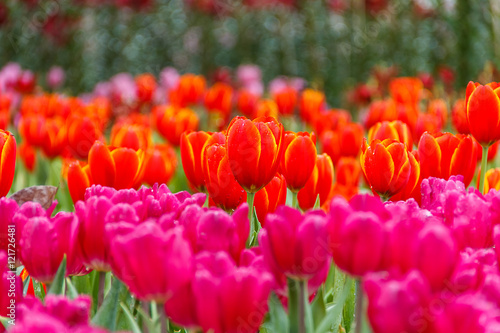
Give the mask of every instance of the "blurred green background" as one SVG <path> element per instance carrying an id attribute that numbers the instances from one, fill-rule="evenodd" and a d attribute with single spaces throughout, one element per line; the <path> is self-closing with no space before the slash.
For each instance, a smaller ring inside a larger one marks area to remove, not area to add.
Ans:
<path id="1" fill-rule="evenodd" d="M 324 89 L 331 105 L 341 105 L 345 98 L 343 92 L 357 83 L 367 80 L 375 65 L 384 66 L 397 65 L 400 75 L 416 75 L 420 72 L 438 73 L 444 66 L 455 71 L 455 88 L 464 88 L 469 80 L 475 80 L 487 62 L 499 63 L 499 0 L 408 0 L 394 1 L 366 0 L 305 0 L 273 2 L 202 0 L 132 0 L 95 1 L 73 0 L 1 0 L 0 17 L 0 66 L 13 61 L 43 76 L 53 64 L 66 69 L 65 91 L 76 94 L 92 90 L 95 84 L 121 72 L 139 73 L 150 72 L 157 75 L 165 66 L 173 66 L 182 73 L 189 72 L 201 73 L 210 77 L 216 68 L 223 66 L 235 69 L 240 64 L 254 63 L 260 66 L 266 82 L 279 75 L 298 76 L 305 77 L 312 87 Z"/>

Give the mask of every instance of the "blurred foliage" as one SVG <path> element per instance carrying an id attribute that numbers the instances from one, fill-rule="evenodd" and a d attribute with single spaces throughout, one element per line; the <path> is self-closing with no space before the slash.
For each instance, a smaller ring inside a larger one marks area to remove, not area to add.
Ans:
<path id="1" fill-rule="evenodd" d="M 28 1 L 6 0 L 8 12 L 0 29 L 0 67 L 13 60 L 42 75 L 53 65 L 62 66 L 67 72 L 66 88 L 74 94 L 92 90 L 95 84 L 121 72 L 136 74 L 146 72 L 157 74 L 166 66 L 173 66 L 182 72 L 193 72 L 209 75 L 219 66 L 234 68 L 241 64 L 254 63 L 261 67 L 266 81 L 279 75 L 302 76 L 314 87 L 324 89 L 331 104 L 341 105 L 343 89 L 367 79 L 373 66 L 397 64 L 400 75 L 414 75 L 422 71 L 436 73 L 441 65 L 450 66 L 457 74 L 456 87 L 464 88 L 469 80 L 475 79 L 487 61 L 498 60 L 495 30 L 494 1 L 457 0 L 453 9 L 446 8 L 442 0 L 426 0 L 434 5 L 432 11 L 417 10 L 413 0 L 391 1 L 386 8 L 372 15 L 363 7 L 367 2 L 355 0 L 342 12 L 333 12 L 329 3 L 319 0 L 303 0 L 294 8 L 279 6 L 266 9 L 249 8 L 236 1 L 225 3 L 224 10 L 209 14 L 186 6 L 182 0 L 157 0 L 148 8 L 140 11 L 111 5 L 90 6 L 70 0 L 40 0 Z"/>

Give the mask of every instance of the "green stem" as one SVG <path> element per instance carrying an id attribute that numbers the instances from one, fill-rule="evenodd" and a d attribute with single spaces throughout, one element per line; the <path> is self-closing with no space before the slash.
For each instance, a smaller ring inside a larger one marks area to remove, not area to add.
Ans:
<path id="1" fill-rule="evenodd" d="M 292 192 L 292 208 L 298 208 L 298 200 L 297 195 L 298 197 L 298 192 Z"/>
<path id="2" fill-rule="evenodd" d="M 247 247 L 250 247 L 255 241 L 253 238 L 254 233 L 258 231 L 254 224 L 254 213 L 253 215 L 254 205 L 255 193 L 247 192 L 247 200 L 249 212 L 248 210 L 248 217 L 250 225 L 250 231 L 249 236 L 247 242 Z"/>
<path id="3" fill-rule="evenodd" d="M 99 283 L 98 290 L 98 309 L 100 308 L 103 302 L 104 298 L 105 281 L 106 277 L 106 272 L 104 272 L 100 271 L 99 273 L 98 271 L 98 285 Z"/>
<path id="4" fill-rule="evenodd" d="M 355 324 L 355 329 L 354 333 L 360 333 L 362 332 L 362 328 L 364 316 L 364 296 L 360 280 L 356 280 L 356 293 Z"/>
<path id="5" fill-rule="evenodd" d="M 482 149 L 482 156 L 481 165 L 480 176 L 480 181 L 478 190 L 482 193 L 484 194 L 484 189 L 485 175 L 487 166 L 488 146 L 483 146 Z"/>
<path id="6" fill-rule="evenodd" d="M 287 278 L 288 292 L 288 305 L 289 327 L 289 333 L 305 333 L 305 291 L 304 287 L 306 282 L 297 281 L 293 279 Z"/>
<path id="7" fill-rule="evenodd" d="M 167 325 L 167 320 L 163 304 L 157 303 L 156 305 L 157 307 L 158 323 L 157 327 L 159 328 L 159 333 L 168 332 Z"/>

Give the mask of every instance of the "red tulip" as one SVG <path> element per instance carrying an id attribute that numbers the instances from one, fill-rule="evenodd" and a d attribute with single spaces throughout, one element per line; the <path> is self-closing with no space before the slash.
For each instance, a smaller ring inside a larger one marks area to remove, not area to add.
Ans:
<path id="1" fill-rule="evenodd" d="M 483 146 L 490 145 L 500 139 L 500 99 L 499 97 L 500 91 L 498 83 L 490 83 L 484 86 L 470 81 L 467 87 L 466 94 L 466 112 L 469 125 L 469 129 L 473 137 Z"/>
<path id="2" fill-rule="evenodd" d="M 0 197 L 6 196 L 10 189 L 12 185 L 13 180 L 15 171 L 16 157 L 16 141 L 13 135 L 9 131 L 0 130 Z"/>
<path id="3" fill-rule="evenodd" d="M 363 136 L 363 130 L 361 125 L 356 123 L 349 123 L 335 131 L 325 131 L 321 137 L 321 143 L 324 152 L 328 154 L 332 159 L 334 165 L 336 165 L 340 157 L 345 156 L 357 157 L 361 149 L 361 145 Z"/>
<path id="4" fill-rule="evenodd" d="M 247 192 L 254 193 L 268 184 L 273 178 L 277 171 L 282 157 L 284 145 L 284 136 L 283 125 L 279 123 L 273 117 L 264 117 L 258 118 L 252 121 L 244 117 L 235 117 L 231 122 L 227 131 L 227 153 L 231 170 L 236 180 Z"/>
<path id="5" fill-rule="evenodd" d="M 172 144 L 176 146 L 180 145 L 180 138 L 183 132 L 197 130 L 199 122 L 198 116 L 190 109 L 185 108 L 181 109 L 171 106 L 157 106 L 153 112 L 154 114 L 156 127 L 159 133 Z"/>
<path id="6" fill-rule="evenodd" d="M 152 74 L 146 73 L 144 74 L 138 75 L 135 79 L 138 100 L 142 103 L 150 103 L 153 99 L 155 91 L 157 86 L 155 77 Z"/>
<path id="7" fill-rule="evenodd" d="M 61 118 L 58 117 L 56 118 L 45 119 L 45 135 L 46 135 L 41 147 L 44 155 L 51 159 L 53 159 L 62 155 L 66 151 L 68 143 L 67 138 L 67 128 L 64 122 Z"/>
<path id="8" fill-rule="evenodd" d="M 233 93 L 233 89 L 229 84 L 219 82 L 215 84 L 207 90 L 205 97 L 205 106 L 208 112 L 217 112 L 225 116 L 229 116 L 231 112 L 232 106 Z"/>
<path id="9" fill-rule="evenodd" d="M 265 224 L 265 218 L 267 214 L 272 213 L 276 210 L 278 206 L 286 204 L 287 188 L 287 184 L 285 179 L 282 175 L 278 173 L 267 185 L 256 193 L 255 198 L 255 208 L 258 220 L 263 227 Z"/>
<path id="10" fill-rule="evenodd" d="M 76 158 L 83 159 L 87 159 L 90 150 L 95 141 L 100 139 L 102 135 L 99 129 L 98 124 L 90 118 L 76 115 L 69 118 L 67 130 L 68 136 L 68 142 L 72 155 Z"/>
<path id="11" fill-rule="evenodd" d="M 336 182 L 342 185 L 354 187 L 358 187 L 361 172 L 361 168 L 358 159 L 351 157 L 343 157 L 337 162 L 336 173 Z"/>
<path id="12" fill-rule="evenodd" d="M 175 150 L 168 144 L 157 144 L 152 148 L 146 150 L 144 157 L 144 169 L 142 182 L 152 186 L 156 183 L 161 184 L 167 184 L 171 179 L 175 173 L 177 163 Z"/>
<path id="13" fill-rule="evenodd" d="M 296 90 L 292 87 L 287 87 L 283 89 L 276 92 L 272 96 L 278 107 L 278 110 L 281 115 L 293 115 L 297 104 L 298 94 Z"/>
<path id="14" fill-rule="evenodd" d="M 500 190 L 500 168 L 493 168 L 495 169 L 490 169 L 486 171 L 485 178 L 485 188 L 483 192 L 488 193 L 490 189 Z M 479 178 L 478 181 L 479 183 Z"/>
<path id="15" fill-rule="evenodd" d="M 421 138 L 418 147 L 419 158 L 421 170 L 421 178 L 424 179 L 430 177 L 442 178 L 448 180 L 450 176 L 457 175 L 464 175 L 464 185 L 469 185 L 475 173 L 476 165 L 477 161 L 475 157 L 476 151 L 473 140 L 470 136 L 464 136 L 454 135 L 450 133 L 440 133 L 432 135 L 428 133 L 424 133 Z"/>
<path id="16" fill-rule="evenodd" d="M 455 102 L 455 103 L 452 110 L 452 116 L 451 114 L 452 120 L 453 125 L 459 134 L 470 134 L 469 126 L 467 118 L 466 105 L 465 101 L 464 99 L 460 99 Z"/>
<path id="17" fill-rule="evenodd" d="M 299 114 L 301 118 L 304 122 L 309 123 L 322 111 L 325 105 L 326 99 L 324 93 L 316 90 L 309 89 L 305 89 L 302 93 L 299 103 Z"/>
<path id="18" fill-rule="evenodd" d="M 211 135 L 209 133 L 202 131 L 197 132 L 185 132 L 181 135 L 180 144 L 180 149 L 182 164 L 186 177 L 190 183 L 197 191 L 202 192 L 206 191 L 205 180 L 203 175 L 202 166 L 203 161 L 202 157 L 203 147 Z"/>
<path id="19" fill-rule="evenodd" d="M 417 143 L 425 132 L 434 133 L 439 133 L 442 129 L 442 125 L 441 120 L 438 116 L 431 114 L 427 113 L 425 114 L 420 114 L 416 122 L 415 127 L 414 133 L 413 137 Z"/>
<path id="20" fill-rule="evenodd" d="M 172 104 L 180 108 L 184 108 L 192 104 L 196 104 L 200 102 L 203 95 L 205 91 L 206 85 L 206 81 L 203 76 L 199 76 L 192 74 L 185 74 L 180 77 L 177 87 L 171 90 L 169 94 L 169 99 Z"/>
<path id="21" fill-rule="evenodd" d="M 34 171 L 37 159 L 36 158 L 36 152 L 34 148 L 25 142 L 24 142 L 19 146 L 18 151 L 19 156 L 23 162 L 23 164 L 27 170 L 31 173 Z"/>
<path id="22" fill-rule="evenodd" d="M 400 142 L 404 143 L 409 151 L 413 148 L 413 142 L 412 135 L 407 125 L 399 120 L 396 120 L 391 122 L 387 121 L 379 122 L 370 128 L 368 134 L 368 142 L 371 142 L 376 139 L 382 141 L 386 139 L 393 139 Z"/>
<path id="23" fill-rule="evenodd" d="M 280 171 L 286 179 L 287 186 L 292 192 L 296 192 L 303 188 L 310 177 L 316 164 L 316 155 L 317 155 L 315 143 L 316 139 L 314 133 L 300 132 L 296 133 L 287 131 L 284 136 L 284 151 L 280 165 Z"/>
<path id="24" fill-rule="evenodd" d="M 254 118 L 263 117 L 270 117 L 277 118 L 278 116 L 278 107 L 276 103 L 273 100 L 269 99 L 263 99 L 258 102 L 257 105 Z"/>
<path id="25" fill-rule="evenodd" d="M 10 111 L 11 105 L 11 99 L 8 95 L 4 95 L 0 94 L 0 129 L 6 130 L 8 126 L 10 123 L 10 117 L 11 109 Z"/>
<path id="26" fill-rule="evenodd" d="M 240 204 L 246 201 L 247 196 L 243 188 L 239 185 L 231 171 L 229 158 L 227 152 L 226 146 L 222 143 L 205 144 L 203 155 L 203 172 L 205 180 L 206 188 L 211 200 L 218 206 L 228 211 L 236 209 Z"/>
<path id="27" fill-rule="evenodd" d="M 322 154 L 317 156 L 315 167 L 305 186 L 299 191 L 297 197 L 299 205 L 302 210 L 307 210 L 313 208 L 319 195 L 320 206 L 322 206 L 326 203 L 333 185 L 334 171 L 332 161 L 329 156 L 325 154 Z"/>
<path id="28" fill-rule="evenodd" d="M 111 133 L 110 146 L 129 148 L 135 150 L 141 149 L 145 150 L 153 146 L 152 139 L 152 135 L 151 130 L 147 126 L 136 124 L 132 124 L 128 122 L 119 122 L 112 126 Z"/>
<path id="29" fill-rule="evenodd" d="M 385 121 L 392 121 L 397 120 L 398 116 L 396 105 L 393 100 L 389 99 L 387 100 L 374 101 L 370 106 L 365 122 L 365 127 L 370 128 L 378 122 Z"/>
<path id="30" fill-rule="evenodd" d="M 398 103 L 404 104 L 415 105 L 419 102 L 423 89 L 423 85 L 421 80 L 417 78 L 409 77 L 401 77 L 391 80 L 389 85 L 390 93 L 392 98 Z"/>
<path id="31" fill-rule="evenodd" d="M 313 120 L 313 127 L 316 134 L 321 137 L 324 132 L 329 130 L 334 131 L 344 127 L 347 124 L 351 122 L 351 116 L 349 112 L 345 110 L 341 109 L 332 109 L 327 111 L 323 111 L 316 115 L 316 116 Z"/>
<path id="32" fill-rule="evenodd" d="M 257 106 L 259 100 L 259 96 L 244 88 L 243 88 L 238 91 L 236 105 L 237 109 L 245 116 L 251 118 L 255 118 L 255 114 Z"/>
<path id="33" fill-rule="evenodd" d="M 68 165 L 67 176 L 67 183 L 69 192 L 73 202 L 74 203 L 78 202 L 76 201 L 84 200 L 85 190 L 93 184 L 90 169 L 88 165 L 82 166 L 82 162 L 78 161 L 73 161 Z"/>

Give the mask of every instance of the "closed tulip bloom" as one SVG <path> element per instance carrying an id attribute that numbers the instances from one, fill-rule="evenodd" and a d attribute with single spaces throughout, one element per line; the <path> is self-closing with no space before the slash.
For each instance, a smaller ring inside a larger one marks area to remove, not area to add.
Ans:
<path id="1" fill-rule="evenodd" d="M 88 267 L 98 271 L 107 271 L 111 270 L 110 261 L 111 256 L 106 235 L 106 224 L 109 223 L 106 218 L 107 213 L 111 210 L 113 204 L 108 198 L 100 196 L 92 197 L 85 201 L 80 201 L 75 204 L 75 212 L 78 217 L 79 222 L 75 236 L 74 242 L 77 242 L 80 250 L 82 260 Z"/>
<path id="2" fill-rule="evenodd" d="M 490 169 L 486 171 L 485 180 L 485 193 L 488 193 L 490 189 L 500 190 L 500 168 L 493 168 L 495 169 Z"/>
<path id="3" fill-rule="evenodd" d="M 267 117 L 257 118 L 252 121 L 243 117 L 235 117 L 231 122 L 228 128 L 226 144 L 228 157 L 231 170 L 235 178 L 245 191 L 253 194 L 268 184 L 273 178 L 278 170 L 279 164 L 281 160 L 284 148 L 284 136 L 283 125 L 279 123 L 273 117 Z"/>
<path id="4" fill-rule="evenodd" d="M 255 118 L 255 114 L 259 100 L 260 96 L 257 94 L 246 88 L 241 88 L 237 94 L 236 107 L 238 111 L 245 116 L 249 118 Z"/>
<path id="5" fill-rule="evenodd" d="M 288 277 L 303 280 L 308 280 L 323 268 L 324 264 L 329 258 L 326 246 L 326 221 L 323 214 L 316 212 L 310 212 L 302 215 L 299 210 L 286 206 L 280 206 L 274 214 L 268 214 L 265 226 L 259 233 L 259 243 L 263 251 L 264 259 L 269 265 L 277 268 Z"/>
<path id="6" fill-rule="evenodd" d="M 417 78 L 413 77 L 401 77 L 392 79 L 389 84 L 389 88 L 391 96 L 397 103 L 405 104 L 414 105 L 418 103 L 421 97 L 423 90 L 423 84 L 421 80 Z"/>
<path id="7" fill-rule="evenodd" d="M 470 134 L 469 126 L 467 118 L 466 106 L 465 99 L 458 99 L 455 103 L 452 109 L 451 117 L 452 123 L 457 132 L 461 134 Z"/>
<path id="8" fill-rule="evenodd" d="M 9 124 L 10 124 L 11 100 L 10 96 L 1 93 L 0 98 L 0 129 L 5 130 L 6 130 Z"/>
<path id="9" fill-rule="evenodd" d="M 353 157 L 343 157 L 338 160 L 335 175 L 336 181 L 337 183 L 345 186 L 356 187 L 358 186 L 361 173 L 361 168 L 359 162 L 359 160 Z"/>
<path id="10" fill-rule="evenodd" d="M 22 116 L 19 122 L 18 127 L 20 133 L 23 139 L 31 145 L 35 147 L 42 147 L 47 136 L 45 124 L 46 120 L 42 115 L 38 114 L 27 114 L 29 115 Z"/>
<path id="11" fill-rule="evenodd" d="M 297 197 L 299 205 L 302 210 L 307 210 L 313 208 L 319 195 L 320 206 L 322 206 L 326 203 L 333 185 L 334 175 L 334 170 L 332 161 L 327 154 L 322 154 L 317 156 L 315 167 L 305 186 L 298 192 Z"/>
<path id="12" fill-rule="evenodd" d="M 286 87 L 272 93 L 273 100 L 276 102 L 278 109 L 279 113 L 284 116 L 293 115 L 297 104 L 298 95 L 297 90 L 292 87 Z"/>
<path id="13" fill-rule="evenodd" d="M 406 124 L 399 120 L 393 121 L 385 121 L 377 123 L 369 129 L 368 136 L 368 142 L 371 142 L 376 139 L 382 141 L 386 139 L 393 139 L 400 142 L 405 143 L 408 150 L 411 150 L 413 146 L 413 141 L 411 132 Z"/>
<path id="14" fill-rule="evenodd" d="M 333 256 L 334 261 L 338 267 L 352 275 L 357 276 L 363 276 L 368 273 L 377 271 L 382 269 L 384 249 L 386 239 L 383 214 L 385 210 L 379 199 L 374 197 L 367 199 L 369 204 L 364 207 L 367 211 L 362 211 L 353 207 L 354 198 L 361 198 L 364 196 L 357 196 L 351 199 L 351 205 L 344 198 L 334 198 L 330 206 L 330 211 L 327 224 L 328 242 L 328 246 Z"/>
<path id="15" fill-rule="evenodd" d="M 426 132 L 433 133 L 437 133 L 441 131 L 443 127 L 441 121 L 439 117 L 433 114 L 425 113 L 421 113 L 415 123 L 414 136 L 413 136 L 416 142 L 420 140 L 421 136 Z"/>
<path id="16" fill-rule="evenodd" d="M 192 276 L 193 254 L 189 243 L 183 236 L 183 227 L 176 227 L 165 232 L 156 222 L 143 222 L 136 227 L 128 230 L 129 232 L 112 237 L 111 254 L 115 265 L 121 268 L 114 273 L 126 284 L 137 298 L 146 301 L 154 301 L 161 304 L 166 302 L 176 290 L 188 284 Z M 151 262 L 146 266 L 140 253 L 144 254 Z"/>
<path id="17" fill-rule="evenodd" d="M 170 90 L 169 97 L 170 102 L 175 106 L 183 108 L 200 102 L 205 91 L 206 87 L 206 81 L 204 77 L 200 75 L 186 74 L 181 76 L 179 80 L 176 88 Z"/>
<path id="18" fill-rule="evenodd" d="M 277 104 L 273 100 L 267 99 L 262 99 L 264 100 L 260 100 L 257 104 L 255 113 L 254 118 L 261 117 L 272 117 L 277 119 L 278 117 L 278 108 Z"/>
<path id="19" fill-rule="evenodd" d="M 280 171 L 286 179 L 288 188 L 293 192 L 296 192 L 305 186 L 313 171 L 316 163 L 316 148 L 315 143 L 316 139 L 314 133 L 300 132 L 296 133 L 287 131 L 284 136 L 284 152 L 281 160 Z"/>
<path id="20" fill-rule="evenodd" d="M 141 183 L 143 176 L 143 172 L 144 152 L 141 150 L 135 151 L 129 148 L 119 148 L 109 147 L 105 145 L 100 141 L 96 141 L 89 153 L 88 163 L 93 184 L 95 184 L 112 187 L 116 189 L 124 189 L 131 188 Z"/>
<path id="21" fill-rule="evenodd" d="M 74 161 L 69 163 L 67 171 L 67 183 L 69 192 L 72 199 L 73 203 L 75 203 L 80 200 L 84 200 L 85 194 L 85 190 L 93 184 L 90 169 L 88 165 L 82 166 L 82 162 L 78 161 Z"/>
<path id="22" fill-rule="evenodd" d="M 6 196 L 11 188 L 14 176 L 15 171 L 16 159 L 16 141 L 13 135 L 9 131 L 0 130 L 0 197 Z"/>
<path id="23" fill-rule="evenodd" d="M 204 175 L 206 188 L 210 198 L 217 206 L 222 208 L 227 211 L 234 210 L 242 203 L 246 201 L 247 196 L 245 191 L 236 180 L 231 170 L 230 163 L 226 147 L 226 145 L 218 143 L 216 143 L 205 146 L 203 156 L 203 173 Z"/>
<path id="24" fill-rule="evenodd" d="M 341 128 L 343 128 L 346 124 L 350 123 L 352 119 L 350 114 L 347 110 L 339 109 L 332 109 L 328 110 L 324 110 L 316 115 L 312 125 L 316 134 L 321 137 L 324 132 L 329 130 L 332 131 L 336 131 Z"/>
<path id="25" fill-rule="evenodd" d="M 150 103 L 152 100 L 157 86 L 155 77 L 152 74 L 147 73 L 139 75 L 135 77 L 136 89 L 136 94 L 139 102 L 144 103 Z"/>
<path id="26" fill-rule="evenodd" d="M 180 149 L 182 164 L 186 177 L 190 183 L 197 191 L 202 192 L 206 190 L 202 167 L 203 160 L 202 159 L 202 152 L 204 146 L 211 134 L 203 131 L 197 132 L 185 132 L 181 135 L 180 144 Z"/>
<path id="27" fill-rule="evenodd" d="M 252 333 L 258 330 L 267 312 L 267 302 L 271 290 L 272 278 L 268 272 L 252 267 L 237 267 L 223 251 L 216 254 L 208 253 L 200 254 L 197 259 L 198 268 L 192 283 L 192 288 L 196 304 L 196 310 L 199 323 L 204 332 L 211 331 L 215 333 Z M 214 262 L 213 257 L 222 257 Z"/>
<path id="28" fill-rule="evenodd" d="M 306 89 L 302 92 L 299 104 L 299 114 L 301 118 L 304 122 L 309 123 L 322 111 L 325 105 L 326 101 L 325 95 L 321 92 L 316 90 L 310 89 Z"/>
<path id="29" fill-rule="evenodd" d="M 370 128 L 379 122 L 386 121 L 392 121 L 397 120 L 398 114 L 395 102 L 391 99 L 376 101 L 371 103 L 365 122 L 365 127 Z"/>
<path id="30" fill-rule="evenodd" d="M 216 112 L 220 113 L 225 116 L 231 114 L 233 95 L 233 88 L 229 85 L 225 83 L 218 82 L 208 89 L 206 93 L 204 102 L 206 109 L 210 112 Z"/>
<path id="31" fill-rule="evenodd" d="M 146 150 L 144 158 L 144 172 L 142 182 L 152 186 L 156 183 L 161 184 L 167 184 L 172 178 L 175 173 L 177 163 L 177 159 L 175 151 L 169 144 L 156 144 L 153 148 Z"/>
<path id="32" fill-rule="evenodd" d="M 286 204 L 287 188 L 287 184 L 285 179 L 282 175 L 278 173 L 267 185 L 256 193 L 255 200 L 255 208 L 258 220 L 263 227 L 265 224 L 265 218 L 267 214 L 272 213 L 276 210 L 278 206 Z"/>
<path id="33" fill-rule="evenodd" d="M 22 142 L 18 149 L 19 158 L 20 157 L 22 161 L 25 168 L 31 173 L 34 171 L 37 159 L 36 158 L 36 150 L 32 146 L 25 142 Z"/>
<path id="34" fill-rule="evenodd" d="M 372 141 L 369 146 L 364 141 L 360 161 L 363 172 L 373 192 L 385 198 L 389 198 L 401 191 L 407 184 L 410 178 L 411 172 L 411 164 L 405 144 L 391 139 L 386 139 L 382 141 L 378 140 Z"/>
<path id="35" fill-rule="evenodd" d="M 469 129 L 473 137 L 483 146 L 491 144 L 500 139 L 500 99 L 498 94 L 500 93 L 499 84 L 494 82 L 483 86 L 478 83 L 474 83 L 471 81 L 468 85 L 466 91 L 466 107 L 467 117 L 469 125 Z"/>
<path id="36" fill-rule="evenodd" d="M 356 123 L 347 123 L 335 131 L 325 131 L 321 137 L 321 144 L 323 148 L 323 152 L 327 153 L 331 158 L 334 165 L 336 165 L 340 157 L 346 156 L 357 157 L 360 151 L 363 137 L 363 129 L 361 125 Z"/>
<path id="37" fill-rule="evenodd" d="M 432 294 L 429 286 L 424 276 L 418 270 L 414 270 L 399 278 L 390 277 L 385 278 L 379 274 L 369 274 L 363 284 L 368 300 L 368 318 L 374 333 L 399 333 L 404 332 L 413 333 L 424 332 L 429 325 L 429 318 L 426 317 L 425 310 L 432 299 Z"/>
<path id="38" fill-rule="evenodd" d="M 129 148 L 135 150 L 141 149 L 145 150 L 153 146 L 152 139 L 152 134 L 150 129 L 146 126 L 137 124 L 133 124 L 126 122 L 118 122 L 111 128 L 111 133 L 110 146 Z"/>
<path id="39" fill-rule="evenodd" d="M 12 303 L 17 304 L 21 304 L 23 297 L 23 284 L 21 278 L 17 276 L 15 271 L 11 271 L 8 267 L 8 260 L 7 251 L 0 250 L 0 290 L 5 293 L 0 299 L 0 315 L 4 317 L 11 314 L 11 311 L 14 310 L 12 314 L 15 315 L 17 308 L 9 309 Z M 13 328 L 16 326 L 8 324 L 6 328 Z M 2 328 L 0 331 L 4 332 L 6 330 Z"/>
<path id="40" fill-rule="evenodd" d="M 90 150 L 95 141 L 100 139 L 102 135 L 97 123 L 90 118 L 77 115 L 69 118 L 67 127 L 68 139 L 68 143 L 71 152 L 74 157 L 80 159 L 87 159 Z"/>
<path id="41" fill-rule="evenodd" d="M 470 136 L 464 136 L 454 135 L 450 133 L 438 133 L 433 135 L 425 132 L 419 142 L 418 150 L 421 172 L 421 178 L 435 177 L 447 180 L 454 175 L 460 175 L 464 176 L 464 184 L 468 187 L 474 175 L 477 161 L 474 157 L 476 151 L 473 140 Z"/>
<path id="42" fill-rule="evenodd" d="M 154 114 L 156 127 L 159 133 L 172 144 L 176 146 L 180 145 L 180 138 L 183 132 L 190 131 L 195 131 L 198 129 L 199 119 L 195 112 L 190 109 L 184 108 L 179 108 L 171 106 L 157 106 L 153 112 Z"/>
<path id="43" fill-rule="evenodd" d="M 419 162 L 419 158 L 418 151 L 411 151 L 413 152 L 408 152 L 408 156 L 411 168 L 411 173 L 407 183 L 405 187 L 400 191 L 391 197 L 391 201 L 397 201 L 401 200 L 405 201 L 409 199 L 409 198 L 413 198 L 419 202 L 420 194 L 420 184 L 422 179 L 421 172 L 421 167 Z"/>

